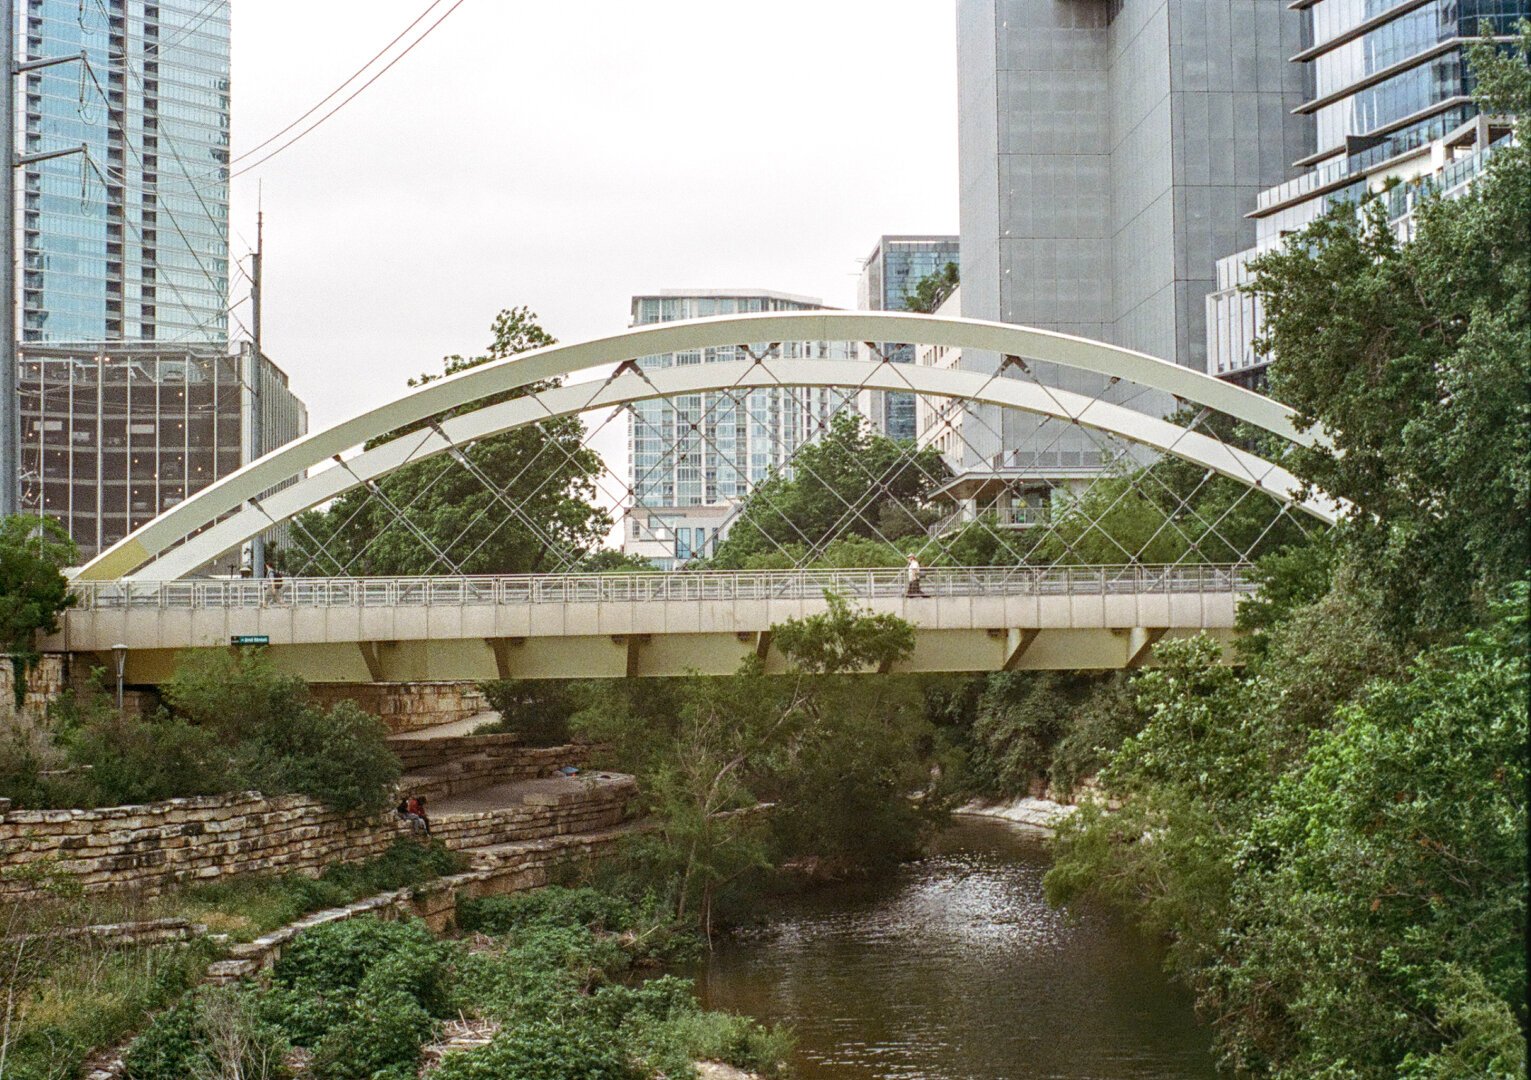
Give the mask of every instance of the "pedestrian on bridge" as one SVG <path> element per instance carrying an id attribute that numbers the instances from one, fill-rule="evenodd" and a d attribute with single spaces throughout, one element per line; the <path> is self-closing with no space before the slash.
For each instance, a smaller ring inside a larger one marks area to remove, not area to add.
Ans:
<path id="1" fill-rule="evenodd" d="M 916 556 L 912 554 L 908 556 L 907 575 L 907 586 L 906 597 L 924 596 L 920 584 L 922 571 L 921 566 Z"/>

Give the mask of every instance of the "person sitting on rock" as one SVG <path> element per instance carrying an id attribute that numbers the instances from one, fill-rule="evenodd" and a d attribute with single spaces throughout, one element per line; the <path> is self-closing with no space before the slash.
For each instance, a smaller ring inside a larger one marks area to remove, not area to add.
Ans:
<path id="1" fill-rule="evenodd" d="M 423 799 L 416 796 L 408 796 L 400 802 L 396 808 L 396 813 L 409 824 L 412 830 L 430 835 L 430 828 Z"/>

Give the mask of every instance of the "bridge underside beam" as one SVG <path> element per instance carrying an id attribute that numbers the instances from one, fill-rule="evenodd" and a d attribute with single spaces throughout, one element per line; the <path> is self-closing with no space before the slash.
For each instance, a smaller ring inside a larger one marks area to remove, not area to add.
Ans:
<path id="1" fill-rule="evenodd" d="M 497 679 L 610 678 L 730 674 L 757 652 L 758 638 L 729 632 L 645 636 L 580 635 L 529 639 L 511 644 L 478 638 L 350 643 L 272 645 L 267 653 L 278 669 L 315 683 L 474 681 Z M 1057 628 L 920 630 L 912 657 L 890 669 L 894 673 L 978 672 L 1010 670 L 1113 670 L 1152 664 L 1150 644 L 1163 638 L 1194 635 L 1199 629 L 1118 628 Z M 156 685 L 168 679 L 187 650 L 145 649 L 129 653 L 124 681 L 132 685 Z M 786 673 L 786 660 L 768 644 L 763 657 L 767 673 Z M 1231 629 L 1204 631 L 1227 643 L 1233 638 Z"/>

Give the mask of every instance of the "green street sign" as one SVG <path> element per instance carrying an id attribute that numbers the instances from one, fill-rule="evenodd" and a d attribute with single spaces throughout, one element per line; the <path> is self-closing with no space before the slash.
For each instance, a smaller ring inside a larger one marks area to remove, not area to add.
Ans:
<path id="1" fill-rule="evenodd" d="M 263 646 L 269 644 L 269 635 L 233 635 L 230 640 L 232 646 Z"/>

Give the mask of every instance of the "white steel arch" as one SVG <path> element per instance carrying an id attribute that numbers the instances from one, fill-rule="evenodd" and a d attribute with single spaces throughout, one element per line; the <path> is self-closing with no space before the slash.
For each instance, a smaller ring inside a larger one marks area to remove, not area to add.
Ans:
<path id="1" fill-rule="evenodd" d="M 380 435 L 528 384 L 646 355 L 741 344 L 807 340 L 895 341 L 989 351 L 1067 366 L 1165 391 L 1188 402 L 1206 406 L 1303 446 L 1325 444 L 1321 430 L 1298 431 L 1289 407 L 1198 372 L 1119 347 L 1042 330 L 974 320 L 880 312 L 762 313 L 656 325 L 588 342 L 552 346 L 480 366 L 431 383 L 399 399 L 282 447 L 186 499 L 85 564 L 77 579 L 177 579 L 273 525 L 398 467 L 539 419 L 681 393 L 761 387 L 859 387 L 971 400 L 1068 420 L 1174 454 L 1270 494 L 1330 523 L 1342 509 L 1324 496 L 1304 496 L 1302 483 L 1277 465 L 1172 423 L 1096 398 L 972 371 L 850 361 L 770 359 L 668 368 L 639 374 L 628 368 L 602 384 L 576 383 L 481 408 L 383 443 L 274 493 L 259 506 L 248 505 L 256 496 Z M 181 547 L 172 546 L 197 529 L 205 530 Z"/>

